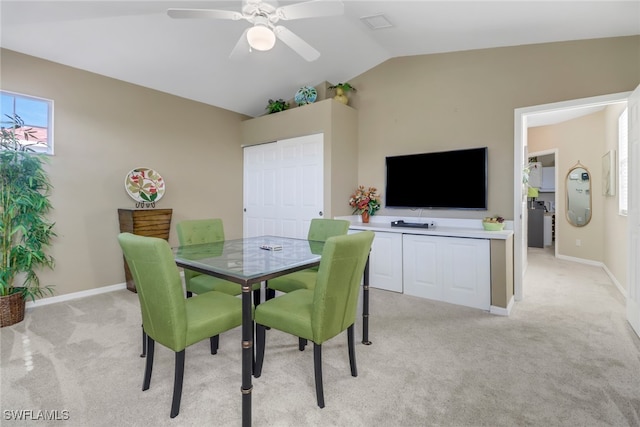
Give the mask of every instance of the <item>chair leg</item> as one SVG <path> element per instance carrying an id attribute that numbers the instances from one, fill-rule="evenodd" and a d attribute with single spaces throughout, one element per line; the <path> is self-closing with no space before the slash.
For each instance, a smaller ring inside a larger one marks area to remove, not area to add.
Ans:
<path id="1" fill-rule="evenodd" d="M 174 387 L 171 412 L 170 418 L 174 418 L 178 415 L 180 407 L 181 398 L 183 382 L 185 359 L 185 352 L 184 348 L 181 352 L 176 352 L 175 359 L 175 366 Z"/>
<path id="2" fill-rule="evenodd" d="M 275 297 L 275 290 L 269 288 L 268 285 L 268 281 L 265 281 L 265 301 L 272 299 Z"/>
<path id="3" fill-rule="evenodd" d="M 154 347 L 155 341 L 147 335 L 147 353 L 145 371 L 142 390 L 144 391 L 148 389 L 150 385 L 150 382 L 152 373 L 154 354 Z"/>
<path id="4" fill-rule="evenodd" d="M 254 378 L 260 378 L 261 374 L 263 363 L 265 348 L 265 344 L 266 328 L 262 325 L 256 323 L 256 343 L 255 350 L 256 352 L 254 368 Z"/>
<path id="5" fill-rule="evenodd" d="M 261 293 L 260 289 L 257 289 L 253 291 L 254 306 L 257 307 L 260 303 L 261 297 Z"/>
<path id="6" fill-rule="evenodd" d="M 304 351 L 305 348 L 308 342 L 307 339 L 301 338 L 299 338 L 299 351 Z"/>
<path id="7" fill-rule="evenodd" d="M 353 377 L 357 377 L 357 370 L 355 353 L 354 340 L 354 324 L 350 325 L 347 330 L 348 346 L 349 358 L 351 370 L 351 374 Z"/>
<path id="8" fill-rule="evenodd" d="M 211 354 L 213 355 L 217 354 L 217 350 L 219 349 L 219 335 L 214 335 L 216 336 L 210 337 L 210 342 Z"/>
<path id="9" fill-rule="evenodd" d="M 147 352 L 147 336 L 144 330 L 144 326 L 142 325 L 141 324 L 142 332 L 142 352 L 140 355 L 140 357 L 145 357 Z"/>
<path id="10" fill-rule="evenodd" d="M 324 408 L 325 405 L 324 400 L 322 372 L 321 344 L 314 343 L 314 369 L 317 399 L 317 403 L 320 408 Z"/>

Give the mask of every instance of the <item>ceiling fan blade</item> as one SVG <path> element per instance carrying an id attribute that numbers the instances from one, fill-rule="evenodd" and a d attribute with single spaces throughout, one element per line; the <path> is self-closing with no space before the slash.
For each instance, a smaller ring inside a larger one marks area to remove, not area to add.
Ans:
<path id="1" fill-rule="evenodd" d="M 314 48 L 298 36 L 283 26 L 275 26 L 274 31 L 277 38 L 309 62 L 314 61 L 320 57 L 320 53 Z"/>
<path id="2" fill-rule="evenodd" d="M 224 10 L 202 9 L 169 8 L 167 11 L 168 16 L 175 19 L 217 19 L 232 20 L 236 21 L 244 18 L 241 12 Z"/>
<path id="3" fill-rule="evenodd" d="M 229 57 L 233 59 L 239 59 L 246 56 L 250 53 L 250 46 L 247 39 L 247 33 L 251 27 L 249 27 L 243 32 L 235 46 L 231 52 Z"/>
<path id="4" fill-rule="evenodd" d="M 328 0 L 313 0 L 299 3 L 280 7 L 276 9 L 276 13 L 279 18 L 285 20 L 289 20 L 307 18 L 312 18 L 326 16 L 340 15 L 344 13 L 344 5 L 342 1 Z"/>

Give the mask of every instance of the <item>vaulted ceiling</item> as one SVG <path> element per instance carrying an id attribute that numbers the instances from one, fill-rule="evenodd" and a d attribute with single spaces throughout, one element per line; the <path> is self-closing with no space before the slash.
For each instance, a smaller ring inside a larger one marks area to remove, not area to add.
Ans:
<path id="1" fill-rule="evenodd" d="M 202 19 L 171 19 L 167 14 L 167 8 L 217 9 L 240 11 L 242 1 L 89 1 L 85 0 L 61 1 L 2 0 L 0 4 L 0 45 L 5 48 L 252 116 L 263 115 L 269 98 L 291 98 L 299 87 L 328 81 L 334 83 L 346 81 L 394 57 L 559 41 L 599 38 L 640 34 L 640 1 L 407 1 L 345 0 L 343 15 L 284 21 L 280 22 L 320 52 L 320 58 L 309 63 L 279 40 L 271 51 L 264 52 L 254 51 L 242 58 L 229 58 L 230 53 L 249 24 L 245 21 Z M 392 27 L 372 29 L 361 18 L 383 14 Z M 299 2 L 280 1 L 280 6 Z"/>

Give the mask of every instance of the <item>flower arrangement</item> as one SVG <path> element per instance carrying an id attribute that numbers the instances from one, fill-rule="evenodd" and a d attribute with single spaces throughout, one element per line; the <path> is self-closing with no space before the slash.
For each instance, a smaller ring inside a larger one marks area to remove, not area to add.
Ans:
<path id="1" fill-rule="evenodd" d="M 374 187 L 370 187 L 366 190 L 361 184 L 351 196 L 349 200 L 349 205 L 354 208 L 353 214 L 361 214 L 367 211 L 370 215 L 374 215 L 375 212 L 380 209 L 380 197 L 377 193 L 377 189 Z"/>

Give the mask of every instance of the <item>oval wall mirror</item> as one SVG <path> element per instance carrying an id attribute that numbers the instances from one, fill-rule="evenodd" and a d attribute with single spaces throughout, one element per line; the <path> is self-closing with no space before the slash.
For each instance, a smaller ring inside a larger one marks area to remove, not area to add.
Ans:
<path id="1" fill-rule="evenodd" d="M 590 222 L 591 216 L 591 179 L 590 174 L 587 168 L 579 162 L 569 170 L 566 179 L 566 214 L 568 222 L 574 226 L 579 227 L 585 226 Z"/>

